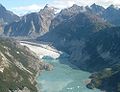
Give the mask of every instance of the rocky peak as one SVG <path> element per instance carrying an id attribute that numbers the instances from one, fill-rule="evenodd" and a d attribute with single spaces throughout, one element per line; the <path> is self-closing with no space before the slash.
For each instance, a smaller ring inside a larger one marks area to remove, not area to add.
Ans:
<path id="1" fill-rule="evenodd" d="M 73 4 L 72 8 L 76 8 L 79 7 L 77 4 Z"/>
<path id="2" fill-rule="evenodd" d="M 98 13 L 99 13 L 105 10 L 105 8 L 94 3 L 95 4 L 93 4 L 89 7 L 91 8 L 93 12 Z"/>
<path id="3" fill-rule="evenodd" d="M 64 9 L 58 14 L 60 15 L 71 16 L 75 14 L 75 15 L 81 12 L 85 12 L 86 10 L 86 8 L 82 6 L 79 6 L 75 4 L 73 4 L 73 6 L 69 8 L 65 9 Z"/>
<path id="4" fill-rule="evenodd" d="M 0 6 L 0 11 L 6 11 L 6 9 L 1 3 Z"/>
<path id="5" fill-rule="evenodd" d="M 115 10 L 116 12 L 117 9 L 113 4 L 109 6 L 106 10 L 111 10 L 111 11 Z"/>
<path id="6" fill-rule="evenodd" d="M 116 7 L 112 4 L 108 7 L 110 8 L 114 8 Z"/>
<path id="7" fill-rule="evenodd" d="M 40 12 L 40 15 L 45 15 L 43 14 L 48 15 L 54 15 L 55 11 L 56 10 L 52 7 L 50 7 L 47 3 L 44 8 L 40 10 L 39 14 Z"/>
<path id="8" fill-rule="evenodd" d="M 90 6 L 91 7 L 95 7 L 99 6 L 95 3 Z"/>

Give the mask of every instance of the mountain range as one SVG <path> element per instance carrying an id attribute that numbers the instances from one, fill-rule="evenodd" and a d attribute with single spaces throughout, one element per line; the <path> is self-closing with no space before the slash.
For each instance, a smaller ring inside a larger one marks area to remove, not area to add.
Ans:
<path id="1" fill-rule="evenodd" d="M 25 15 L 20 18 L 18 16 L 19 21 L 15 21 L 16 19 L 16 17 L 13 13 L 14 16 L 11 16 L 14 18 L 8 18 L 13 20 L 15 22 L 9 20 L 9 24 L 5 25 L 3 34 L 7 36 L 20 37 L 29 37 L 33 38 L 38 37 L 42 35 L 51 30 L 54 30 L 55 26 L 56 26 L 61 23 L 71 18 L 76 16 L 77 14 L 82 13 L 87 14 L 85 13 L 90 13 L 92 17 L 93 14 L 93 17 L 99 17 L 99 20 L 100 22 L 104 20 L 106 22 L 110 23 L 111 25 L 118 26 L 120 24 L 119 20 L 120 20 L 119 16 L 120 14 L 120 10 L 115 8 L 113 5 L 112 5 L 107 8 L 106 9 L 101 6 L 94 4 L 89 7 L 87 6 L 85 7 L 74 4 L 72 7 L 66 9 L 60 10 L 62 11 L 56 14 L 55 13 L 55 8 L 51 7 L 50 7 L 47 5 L 42 9 L 38 12 L 36 12 L 28 14 Z M 7 10 L 5 8 L 2 10 L 3 12 L 0 19 L 4 19 L 4 14 L 7 16 L 10 16 Z M 3 6 L 1 4 L 1 10 Z M 5 21 L 7 20 L 3 20 Z"/>
<path id="2" fill-rule="evenodd" d="M 101 6 L 94 4 L 90 6 L 85 7 L 74 4 L 72 7 L 61 10 L 59 13 L 55 14 L 55 8 L 51 7 L 47 5 L 42 9 L 38 12 L 27 14 L 21 17 L 19 17 L 5 9 L 1 4 L 0 7 L 0 11 L 4 15 L 0 15 L 0 20 L 2 20 L 1 24 L 3 28 L 3 31 L 2 36 L 6 37 L 22 37 L 28 39 L 28 38 L 32 39 L 36 39 L 37 41 L 41 41 L 48 42 L 57 49 L 65 52 L 69 54 L 70 56 L 69 61 L 73 64 L 77 66 L 81 69 L 93 73 L 91 77 L 91 81 L 92 82 L 87 85 L 88 88 L 98 88 L 104 90 L 108 92 L 120 92 L 120 84 L 119 79 L 120 75 L 119 70 L 120 72 L 119 64 L 120 66 L 120 41 L 119 43 L 120 37 L 120 9 L 115 7 L 114 5 L 110 5 L 109 7 L 105 8 Z M 7 17 L 8 17 L 13 20 L 8 20 Z M 111 83 L 110 87 L 109 83 Z"/>

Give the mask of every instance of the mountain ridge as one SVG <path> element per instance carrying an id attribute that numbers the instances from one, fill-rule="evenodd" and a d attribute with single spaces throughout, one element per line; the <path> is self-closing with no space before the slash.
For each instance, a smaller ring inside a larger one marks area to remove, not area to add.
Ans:
<path id="1" fill-rule="evenodd" d="M 45 6 L 44 9 L 41 9 L 40 12 L 36 13 L 38 12 L 28 14 L 22 17 L 20 21 L 16 22 L 14 22 L 11 24 L 5 26 L 4 30 L 4 34 L 10 36 L 16 36 L 14 37 L 19 36 L 27 36 L 32 37 L 32 36 L 34 37 L 42 35 L 47 32 L 50 25 L 52 19 L 54 15 L 54 9 L 49 8 L 51 7 Z"/>
<path id="2" fill-rule="evenodd" d="M 35 38 L 40 36 L 43 35 L 49 31 L 53 30 L 54 28 L 62 22 L 65 21 L 70 18 L 78 14 L 79 13 L 86 13 L 90 12 L 100 17 L 102 21 L 103 20 L 104 20 L 115 26 L 118 26 L 120 24 L 119 20 L 120 20 L 118 16 L 120 15 L 119 9 L 117 9 L 113 7 L 112 6 L 112 5 L 105 9 L 104 7 L 94 4 L 89 7 L 90 6 L 84 6 L 86 7 L 76 5 L 75 3 L 72 7 L 61 10 L 59 13 L 55 14 L 55 8 L 51 7 L 50 7 L 47 5 L 42 9 L 38 12 L 33 15 L 35 16 L 32 16 L 33 13 L 28 14 L 23 16 L 18 22 L 14 22 L 9 24 L 5 26 L 3 34 L 5 34 L 7 36 L 19 37 L 21 36 Z M 27 18 L 27 16 L 31 16 L 32 17 L 31 19 Z M 33 20 L 33 19 L 38 22 L 35 23 Z M 15 25 L 18 27 L 14 28 L 14 26 Z M 113 8 L 112 11 L 110 10 L 109 9 Z M 28 21 L 26 24 L 25 21 L 28 20 Z M 114 12 L 113 14 L 111 13 Z M 22 29 L 22 33 L 21 31 Z"/>

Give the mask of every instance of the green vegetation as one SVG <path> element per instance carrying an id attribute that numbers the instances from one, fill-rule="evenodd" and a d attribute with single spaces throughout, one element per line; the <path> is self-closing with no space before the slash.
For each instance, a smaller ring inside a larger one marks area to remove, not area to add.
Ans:
<path id="1" fill-rule="evenodd" d="M 120 65 L 115 65 L 114 67 L 110 68 L 106 68 L 103 70 L 97 73 L 95 73 L 90 76 L 91 80 L 91 82 L 86 86 L 89 88 L 93 89 L 94 88 L 98 88 L 102 90 L 106 90 L 108 92 L 120 92 L 120 76 L 119 78 L 120 74 Z"/>
<path id="2" fill-rule="evenodd" d="M 5 39 L 0 38 L 0 53 L 3 53 L 1 54 L 0 55 L 0 67 L 3 67 L 4 69 L 2 73 L 0 70 L 0 92 L 9 92 L 9 89 L 12 92 L 13 92 L 18 89 L 22 90 L 25 86 L 26 87 L 32 92 L 37 92 L 37 88 L 35 87 L 36 83 L 34 79 L 37 72 L 37 70 L 36 70 L 31 67 L 30 66 L 30 62 L 35 62 L 39 59 L 36 59 L 34 55 L 30 54 L 30 52 L 29 52 L 23 47 L 19 46 L 16 42 L 11 40 Z M 2 60 L 4 54 L 4 58 L 5 58 L 7 59 Z M 24 67 L 25 69 L 22 68 Z M 8 63 L 5 63 L 6 62 Z"/>

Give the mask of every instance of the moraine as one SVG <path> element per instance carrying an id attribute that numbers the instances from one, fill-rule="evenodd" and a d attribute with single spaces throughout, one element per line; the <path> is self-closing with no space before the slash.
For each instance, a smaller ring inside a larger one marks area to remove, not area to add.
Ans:
<path id="1" fill-rule="evenodd" d="M 52 50 L 54 49 L 52 48 L 47 45 L 47 46 L 48 47 L 44 48 L 45 45 L 42 45 L 43 47 L 40 46 L 27 43 L 25 43 L 21 42 L 21 44 L 26 46 L 36 53 L 38 56 L 44 60 L 42 61 L 52 64 L 54 67 L 55 68 L 51 71 L 44 71 L 40 74 L 41 75 L 37 77 L 38 85 L 39 90 L 40 88 L 40 92 L 102 92 L 96 89 L 93 90 L 86 88 L 86 84 L 89 80 L 88 78 L 90 75 L 90 73 L 80 70 L 75 66 L 69 63 L 68 58 L 68 57 L 69 56 L 65 55 L 61 57 L 59 57 L 61 53 L 62 52 L 60 52 L 56 50 Z M 39 55 L 42 53 L 42 57 L 40 56 Z M 35 47 L 37 49 L 37 53 L 35 49 Z M 49 54 L 46 54 L 46 52 L 49 52 Z M 45 49 L 47 50 L 43 50 L 44 49 Z M 41 51 L 45 51 L 43 52 Z M 51 57 L 53 58 L 50 58 Z"/>

